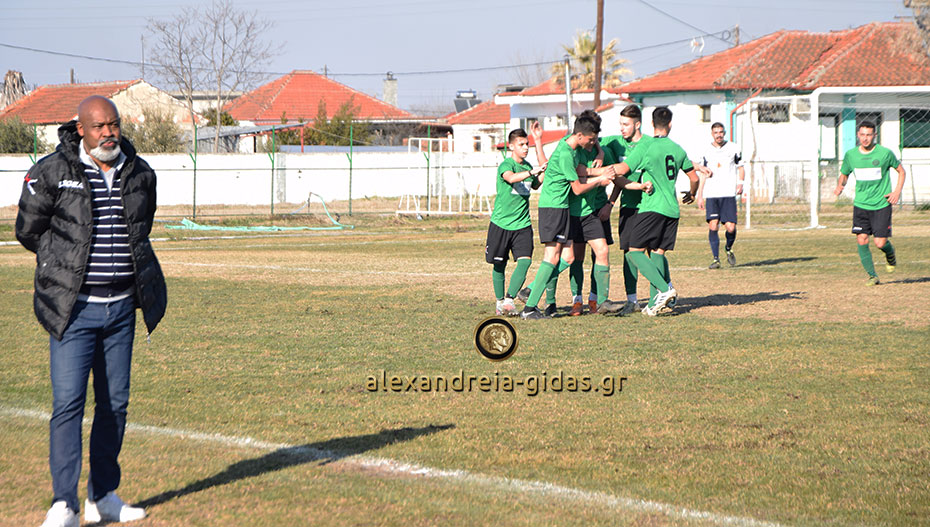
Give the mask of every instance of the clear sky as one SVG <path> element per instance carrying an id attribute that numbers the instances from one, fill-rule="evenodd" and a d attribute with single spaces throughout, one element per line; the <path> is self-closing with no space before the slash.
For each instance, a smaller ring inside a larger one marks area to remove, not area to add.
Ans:
<path id="1" fill-rule="evenodd" d="M 315 0 L 234 0 L 239 9 L 253 11 L 275 23 L 267 38 L 283 46 L 281 54 L 267 64 L 268 79 L 295 69 L 325 70 L 338 81 L 380 98 L 384 73 L 391 70 L 398 79 L 399 107 L 434 114 L 451 112 L 456 90 L 475 89 L 483 100 L 491 97 L 497 84 L 522 84 L 539 79 L 536 68 L 516 65 L 559 60 L 565 54 L 560 45 L 570 43 L 577 30 L 594 29 L 596 16 L 596 0 L 475 0 L 454 2 L 443 0 L 343 0 L 326 2 Z M 782 29 L 821 31 L 845 29 L 877 21 L 890 21 L 913 14 L 898 0 L 605 0 L 605 41 L 618 37 L 620 56 L 627 59 L 635 77 L 641 77 L 728 48 L 734 26 L 739 25 L 742 43 Z M 0 74 L 11 69 L 22 72 L 28 86 L 69 82 L 69 69 L 74 68 L 77 82 L 132 79 L 140 77 L 139 66 L 16 49 L 5 45 L 139 63 L 148 18 L 171 18 L 185 6 L 205 4 L 210 0 L 121 2 L 50 0 L 26 2 L 0 1 Z M 703 51 L 693 51 L 690 40 L 706 32 Z"/>

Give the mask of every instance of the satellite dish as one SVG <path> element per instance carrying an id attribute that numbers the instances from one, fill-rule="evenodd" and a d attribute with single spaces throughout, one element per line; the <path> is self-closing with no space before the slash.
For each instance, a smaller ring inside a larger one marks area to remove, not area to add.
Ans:
<path id="1" fill-rule="evenodd" d="M 696 37 L 692 39 L 690 43 L 691 52 L 695 54 L 700 53 L 704 50 L 705 42 L 703 36 L 699 36 L 701 37 Z"/>

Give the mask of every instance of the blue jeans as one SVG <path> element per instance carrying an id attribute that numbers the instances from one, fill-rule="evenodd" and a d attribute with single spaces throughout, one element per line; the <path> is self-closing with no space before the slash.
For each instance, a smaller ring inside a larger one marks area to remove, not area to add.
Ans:
<path id="1" fill-rule="evenodd" d="M 88 498 L 94 502 L 119 486 L 120 468 L 117 459 L 122 446 L 130 388 L 130 367 L 135 327 L 135 299 L 131 297 L 108 303 L 90 303 L 79 300 L 74 306 L 69 323 L 60 341 L 50 337 L 50 370 L 53 395 L 53 410 L 50 422 L 50 449 L 49 460 L 55 501 L 64 500 L 73 511 L 80 511 L 77 492 L 81 468 L 82 440 L 82 424 L 89 374 L 93 370 L 95 407 L 90 440 L 90 475 L 88 481 Z"/>

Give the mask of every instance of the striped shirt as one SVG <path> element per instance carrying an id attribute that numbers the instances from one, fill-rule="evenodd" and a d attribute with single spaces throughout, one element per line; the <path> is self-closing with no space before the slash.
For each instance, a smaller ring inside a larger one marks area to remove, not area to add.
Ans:
<path id="1" fill-rule="evenodd" d="M 101 170 L 86 151 L 82 140 L 79 149 L 80 157 L 85 166 L 85 175 L 90 185 L 93 198 L 92 212 L 93 224 L 92 236 L 88 267 L 79 296 L 80 300 L 91 302 L 108 302 L 130 297 L 134 283 L 134 272 L 128 239 L 128 228 L 125 220 L 121 198 L 119 173 L 126 159 L 125 155 L 121 153 L 115 165 L 108 171 Z"/>

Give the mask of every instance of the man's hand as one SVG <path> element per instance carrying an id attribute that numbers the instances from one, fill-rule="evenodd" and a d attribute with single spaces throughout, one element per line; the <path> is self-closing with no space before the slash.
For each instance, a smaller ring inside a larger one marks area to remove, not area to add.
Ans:
<path id="1" fill-rule="evenodd" d="M 682 203 L 685 204 L 689 204 L 693 202 L 694 202 L 694 195 L 689 191 L 684 191 L 683 194 L 682 199 Z"/>
<path id="2" fill-rule="evenodd" d="M 706 200 L 702 197 L 698 199 L 698 205 L 700 210 L 705 210 L 706 202 Z"/>
<path id="3" fill-rule="evenodd" d="M 538 167 L 531 169 L 529 172 L 531 176 L 535 177 L 544 172 L 545 168 L 543 167 Z"/>
<path id="4" fill-rule="evenodd" d="M 845 185 L 842 185 L 838 184 L 834 190 L 835 197 L 836 196 L 841 196 L 839 195 L 843 192 L 844 186 Z"/>
<path id="5" fill-rule="evenodd" d="M 895 205 L 899 202 L 900 198 L 900 192 L 894 191 L 892 191 L 892 192 L 886 195 L 885 196 L 885 197 L 889 204 L 894 205 Z"/>
<path id="6" fill-rule="evenodd" d="M 603 222 L 609 220 L 614 205 L 608 202 L 599 210 L 597 214 L 599 219 Z"/>
<path id="7" fill-rule="evenodd" d="M 539 121 L 534 121 L 530 126 L 530 132 L 534 138 L 534 139 L 539 140 L 541 139 L 543 131 L 541 125 Z"/>
<path id="8" fill-rule="evenodd" d="M 592 168 L 599 168 L 603 166 L 603 159 L 595 159 L 592 163 Z"/>
<path id="9" fill-rule="evenodd" d="M 736 193 L 737 195 L 741 195 L 743 192 L 743 183 L 738 183 L 736 189 Z"/>
<path id="10" fill-rule="evenodd" d="M 699 174 L 709 178 L 713 176 L 713 172 L 707 167 L 703 165 L 697 164 L 699 165 L 695 165 L 695 169 Z"/>
<path id="11" fill-rule="evenodd" d="M 646 181 L 641 183 L 641 189 L 642 191 L 647 193 L 648 194 L 652 194 L 653 190 L 653 183 L 650 181 Z"/>

